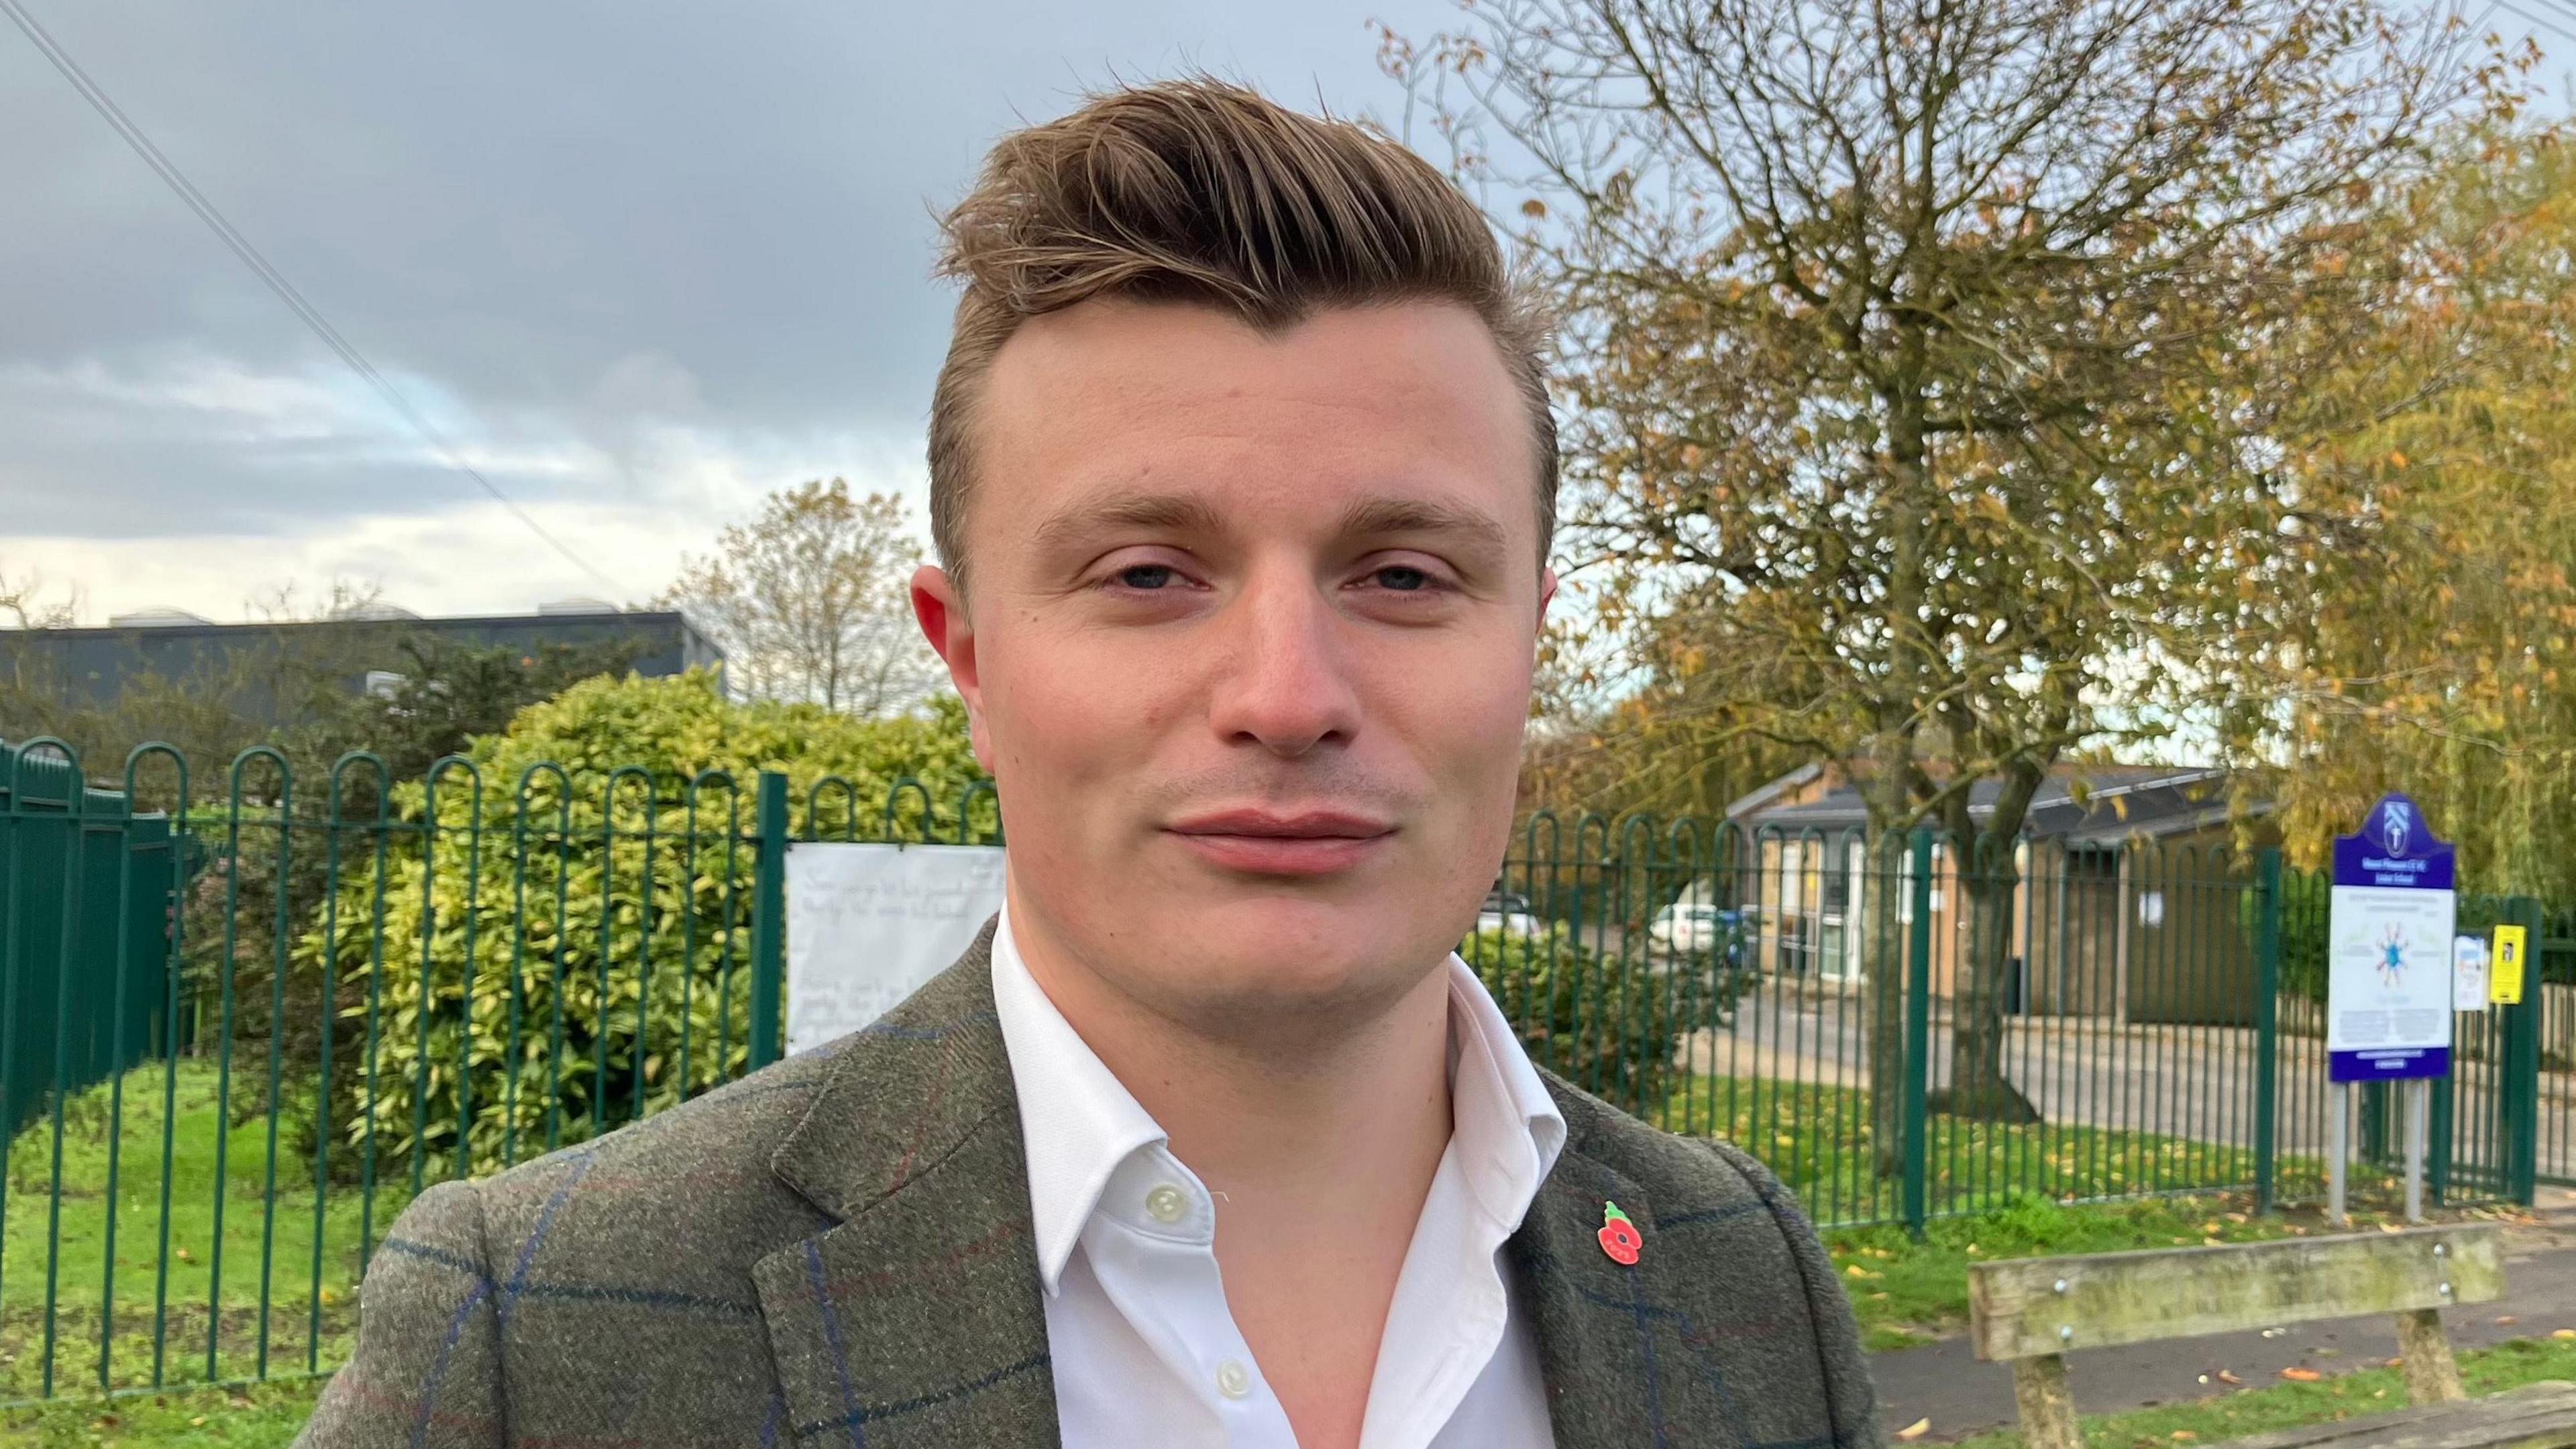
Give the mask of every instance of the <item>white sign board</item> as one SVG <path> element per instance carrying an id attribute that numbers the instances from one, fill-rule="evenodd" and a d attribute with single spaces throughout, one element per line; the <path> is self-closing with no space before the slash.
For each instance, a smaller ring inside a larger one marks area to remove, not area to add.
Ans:
<path id="1" fill-rule="evenodd" d="M 787 852 L 787 1052 L 804 1051 L 866 1026 L 955 961 L 1002 902 L 1005 854 L 1000 847 L 798 842 Z"/>
<path id="2" fill-rule="evenodd" d="M 2452 891 L 2337 885 L 2332 888 L 2330 905 L 2328 1053 L 2354 1063 L 2354 1072 L 2339 1079 L 2444 1074 L 2451 1042 L 2453 991 L 2451 969 L 2455 915 Z"/>
<path id="3" fill-rule="evenodd" d="M 2454 1010 L 2458 1012 L 2483 1012 L 2488 1005 L 2489 973 L 2489 956 L 2487 942 L 2478 936 L 2460 935 L 2454 939 L 2452 969 Z"/>

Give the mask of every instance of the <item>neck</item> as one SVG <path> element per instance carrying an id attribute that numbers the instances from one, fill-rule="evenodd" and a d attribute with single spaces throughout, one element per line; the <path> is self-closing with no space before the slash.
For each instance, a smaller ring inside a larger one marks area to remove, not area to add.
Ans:
<path id="1" fill-rule="evenodd" d="M 1024 962 L 1068 1022 L 1167 1134 L 1171 1151 L 1207 1185 L 1216 1202 L 1216 1255 L 1229 1310 L 1303 1445 L 1341 1447 L 1359 1442 L 1383 1327 L 1417 1225 L 1450 1136 L 1448 975 L 1437 962 L 1388 1000 L 1315 1012 L 1218 1011 L 1213 1026 L 1140 1000 L 1070 950 L 1045 919 L 1013 901 L 1012 928 Z"/>

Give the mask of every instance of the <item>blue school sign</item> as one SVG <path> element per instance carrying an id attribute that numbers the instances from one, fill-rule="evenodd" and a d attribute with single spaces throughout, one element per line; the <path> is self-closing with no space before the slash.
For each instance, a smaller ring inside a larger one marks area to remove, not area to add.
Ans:
<path id="1" fill-rule="evenodd" d="M 2339 837 L 2334 843 L 2328 966 L 2327 1038 L 2330 1080 L 2339 1082 L 2446 1076 L 2449 1071 L 2452 1023 L 2451 949 L 2456 918 L 2455 849 L 2436 837 L 2413 800 L 2394 792 L 2378 801 L 2355 834 Z"/>

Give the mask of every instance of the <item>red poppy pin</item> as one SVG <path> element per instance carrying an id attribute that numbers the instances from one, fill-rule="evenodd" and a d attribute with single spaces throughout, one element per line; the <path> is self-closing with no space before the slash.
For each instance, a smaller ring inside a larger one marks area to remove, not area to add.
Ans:
<path id="1" fill-rule="evenodd" d="M 1623 1265 L 1633 1265 L 1638 1262 L 1642 1245 L 1642 1236 L 1629 1218 L 1614 1202 L 1605 1202 L 1603 1225 L 1596 1236 L 1606 1256 Z"/>

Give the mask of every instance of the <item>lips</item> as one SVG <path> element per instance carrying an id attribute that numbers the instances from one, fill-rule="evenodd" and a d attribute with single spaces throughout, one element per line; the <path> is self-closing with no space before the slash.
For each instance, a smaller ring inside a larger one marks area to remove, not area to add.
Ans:
<path id="1" fill-rule="evenodd" d="M 1379 850 L 1395 835 L 1395 827 L 1382 819 L 1338 810 L 1283 811 L 1248 809 L 1213 812 L 1174 822 L 1165 828 L 1180 844 L 1214 866 L 1245 874 L 1306 877 L 1328 875 L 1354 867 Z"/>

